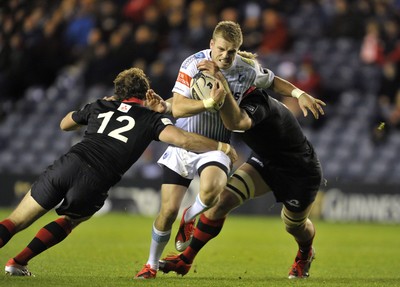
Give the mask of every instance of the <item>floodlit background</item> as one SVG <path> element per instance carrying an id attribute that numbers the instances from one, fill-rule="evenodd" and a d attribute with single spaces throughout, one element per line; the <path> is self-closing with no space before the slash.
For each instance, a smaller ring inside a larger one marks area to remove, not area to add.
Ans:
<path id="1" fill-rule="evenodd" d="M 400 1 L 396 0 L 286 0 L 232 1 L 198 0 L 189 1 L 179 0 L 9 0 L 0 4 L 0 206 L 12 206 L 25 193 L 36 176 L 81 137 L 81 133 L 60 131 L 59 122 L 64 115 L 90 101 L 112 94 L 113 80 L 121 70 L 134 66 L 142 68 L 151 79 L 153 88 L 164 98 L 169 98 L 180 65 L 185 58 L 196 51 L 208 48 L 214 26 L 221 20 L 232 20 L 241 23 L 244 36 L 242 49 L 256 53 L 263 66 L 327 103 L 326 115 L 318 121 L 303 117 L 295 99 L 281 98 L 298 118 L 307 136 L 314 145 L 322 163 L 326 181 L 316 205 L 316 215 L 327 220 L 400 222 L 400 70 Z M 119 209 L 134 212 L 152 214 L 158 210 L 161 171 L 156 162 L 166 146 L 159 143 L 153 143 L 112 194 L 106 210 Z M 243 209 L 244 213 L 274 213 L 275 206 L 273 198 L 267 197 Z M 246 159 L 249 149 L 234 138 L 233 142 L 243 156 L 239 163 Z M 197 188 L 195 180 L 190 193 L 195 193 Z"/>

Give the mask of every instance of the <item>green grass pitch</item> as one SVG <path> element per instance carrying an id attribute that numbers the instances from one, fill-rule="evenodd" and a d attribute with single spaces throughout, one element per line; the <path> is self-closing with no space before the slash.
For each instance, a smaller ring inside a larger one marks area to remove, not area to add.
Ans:
<path id="1" fill-rule="evenodd" d="M 400 227 L 395 224 L 343 223 L 332 223 L 314 220 L 318 232 L 314 244 L 317 253 L 310 272 L 310 278 L 299 280 L 288 280 L 287 274 L 297 249 L 295 242 L 284 230 L 280 218 L 230 215 L 227 220 L 224 228 L 219 236 L 210 242 L 198 255 L 189 273 L 183 277 L 174 273 L 164 274 L 160 272 L 155 280 L 134 280 L 133 276 L 140 270 L 147 259 L 153 218 L 121 213 L 112 213 L 101 216 L 97 216 L 77 227 L 65 241 L 31 260 L 29 268 L 37 277 L 12 277 L 0 274 L 0 286 L 33 286 L 80 286 L 84 287 L 99 286 L 156 286 L 169 287 L 188 286 L 192 287 L 205 286 L 228 287 L 235 286 L 310 286 L 347 286 L 351 287 L 364 286 L 400 286 Z M 0 260 L 4 263 L 23 249 L 30 241 L 39 229 L 57 216 L 53 211 L 38 220 L 33 226 L 16 235 L 7 245 L 0 250 Z M 174 251 L 173 242 L 178 225 L 177 221 L 164 255 Z M 5 218 L 10 210 L 0 210 L 0 218 Z"/>

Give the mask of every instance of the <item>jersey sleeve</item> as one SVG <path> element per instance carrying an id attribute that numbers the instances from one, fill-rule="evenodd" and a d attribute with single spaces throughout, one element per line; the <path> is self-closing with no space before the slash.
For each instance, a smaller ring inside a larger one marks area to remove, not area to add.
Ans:
<path id="1" fill-rule="evenodd" d="M 160 114 L 157 114 L 155 121 L 155 128 L 154 130 L 155 134 L 154 139 L 157 141 L 159 141 L 159 136 L 162 131 L 169 125 L 174 125 L 170 118 L 164 116 Z"/>
<path id="2" fill-rule="evenodd" d="M 265 101 L 262 97 L 258 96 L 251 96 L 253 97 L 246 98 L 241 102 L 240 107 L 241 108 L 246 111 L 246 112 L 252 120 L 252 126 L 253 126 L 259 123 L 268 117 L 269 111 L 266 105 L 261 103 L 261 101 Z"/>
<path id="3" fill-rule="evenodd" d="M 88 123 L 91 112 L 91 104 L 87 104 L 79 110 L 72 113 L 72 118 L 77 124 L 82 125 L 87 125 Z"/>
<path id="4" fill-rule="evenodd" d="M 255 67 L 256 75 L 255 81 L 254 83 L 256 87 L 261 88 L 269 88 L 272 84 L 275 76 L 273 72 L 270 70 L 266 68 L 260 67 L 262 66 L 258 63 L 257 62 Z"/>

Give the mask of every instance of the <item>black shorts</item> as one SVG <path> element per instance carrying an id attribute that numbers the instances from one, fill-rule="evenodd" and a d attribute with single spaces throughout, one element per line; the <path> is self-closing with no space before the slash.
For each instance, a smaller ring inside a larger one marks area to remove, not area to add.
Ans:
<path id="1" fill-rule="evenodd" d="M 91 216 L 103 206 L 105 201 L 108 196 L 108 191 L 114 183 L 109 180 L 102 177 L 90 166 L 77 155 L 73 153 L 67 153 L 57 160 L 44 171 L 32 186 L 31 191 L 32 196 L 41 206 L 47 210 L 54 208 L 61 202 L 60 206 L 56 208 L 56 212 L 60 215 L 67 215 L 72 218 L 76 219 Z"/>
<path id="2" fill-rule="evenodd" d="M 296 166 L 288 166 L 284 167 L 275 165 L 267 161 L 265 161 L 253 152 L 248 158 L 247 163 L 253 166 L 272 190 L 277 201 L 278 202 L 282 202 L 288 210 L 295 212 L 301 212 L 314 201 L 322 181 L 322 172 L 319 160 L 314 152 L 310 157 L 304 159 Z"/>

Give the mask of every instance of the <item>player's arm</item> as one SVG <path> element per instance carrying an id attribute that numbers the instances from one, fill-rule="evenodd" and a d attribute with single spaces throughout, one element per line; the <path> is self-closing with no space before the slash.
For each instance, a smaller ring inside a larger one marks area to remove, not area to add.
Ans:
<path id="1" fill-rule="evenodd" d="M 172 125 L 168 125 L 159 135 L 159 140 L 166 143 L 180 147 L 186 150 L 197 152 L 204 152 L 216 150 L 220 150 L 227 154 L 233 164 L 238 158 L 238 156 L 235 149 L 230 145 L 226 143 L 219 142 L 195 133 L 187 132 L 177 127 Z"/>
<path id="2" fill-rule="evenodd" d="M 72 115 L 74 112 L 75 111 L 71 111 L 61 120 L 60 124 L 60 128 L 64 131 L 71 131 L 79 129 L 81 126 L 73 120 Z"/>
<path id="3" fill-rule="evenodd" d="M 175 118 L 188 117 L 197 114 L 206 110 L 206 106 L 205 106 L 203 101 L 191 99 L 183 96 L 178 93 L 174 93 L 174 96 L 164 101 L 158 94 L 156 94 L 153 90 L 149 90 L 146 94 L 145 106 L 154 111 L 161 113 L 168 114 L 172 114 Z"/>
<path id="4" fill-rule="evenodd" d="M 239 107 L 231 92 L 226 93 L 226 89 L 221 81 L 217 80 L 216 84 L 213 87 L 211 91 L 211 97 L 216 101 L 220 101 L 221 97 L 225 97 L 225 101 L 220 111 L 220 116 L 226 128 L 230 130 L 241 130 L 241 131 L 250 129 L 252 126 L 252 119 L 248 116 L 247 112 Z M 226 81 L 224 77 L 223 80 Z"/>
<path id="5" fill-rule="evenodd" d="M 173 117 L 177 118 L 188 117 L 198 114 L 207 110 L 207 109 L 202 100 L 197 100 L 188 98 L 178 93 L 174 93 L 172 103 L 172 113 Z"/>
<path id="6" fill-rule="evenodd" d="M 281 95 L 289 97 L 294 97 L 298 99 L 299 106 L 303 112 L 304 116 L 307 116 L 308 112 L 309 109 L 317 120 L 320 114 L 324 116 L 324 112 L 322 106 L 327 105 L 322 101 L 313 97 L 307 93 L 299 89 L 291 83 L 277 76 L 275 76 L 272 84 L 270 88 L 275 92 Z"/>

